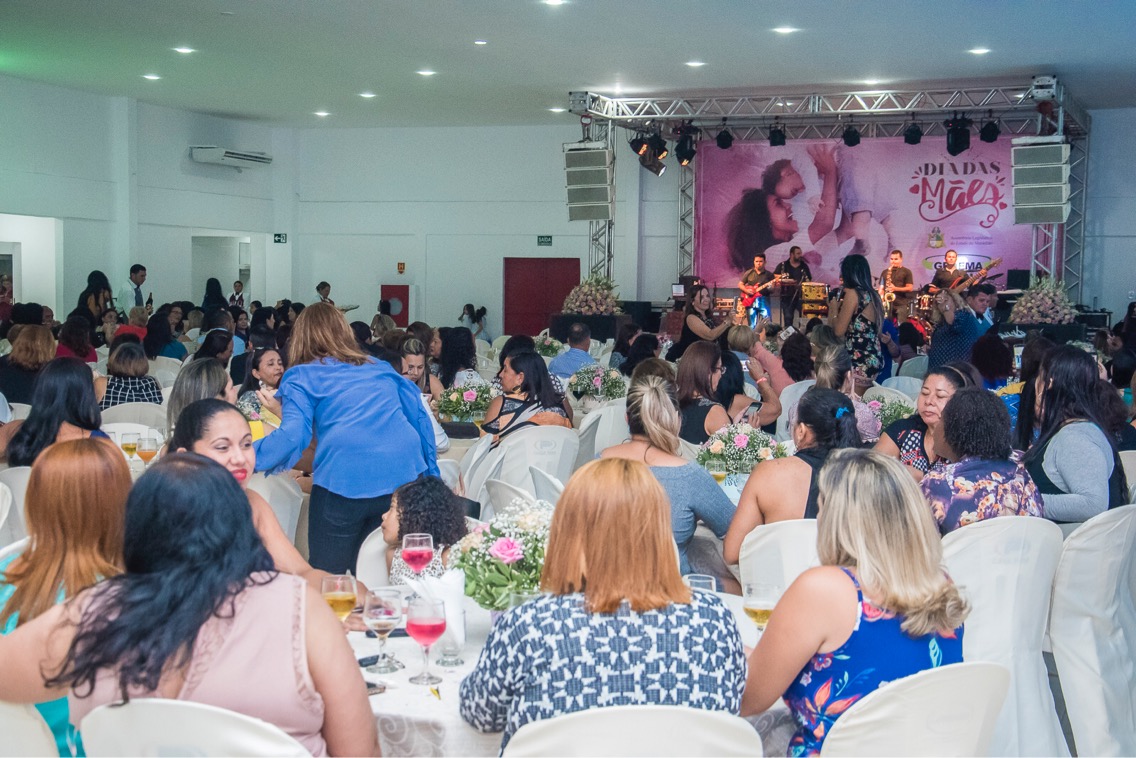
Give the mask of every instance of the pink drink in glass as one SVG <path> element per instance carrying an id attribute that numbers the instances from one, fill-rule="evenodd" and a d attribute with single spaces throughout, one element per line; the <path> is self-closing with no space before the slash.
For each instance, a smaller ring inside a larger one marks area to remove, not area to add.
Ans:
<path id="1" fill-rule="evenodd" d="M 409 635 L 421 645 L 428 648 L 432 645 L 444 634 L 446 627 L 446 618 L 422 618 L 408 620 L 406 627 Z"/>
<path id="2" fill-rule="evenodd" d="M 425 567 L 433 560 L 433 551 L 429 549 L 404 549 L 401 553 L 402 559 L 415 574 L 420 574 Z"/>

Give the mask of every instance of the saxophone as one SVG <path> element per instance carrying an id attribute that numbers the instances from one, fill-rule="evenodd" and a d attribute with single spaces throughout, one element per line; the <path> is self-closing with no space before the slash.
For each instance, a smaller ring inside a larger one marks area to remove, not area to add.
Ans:
<path id="1" fill-rule="evenodd" d="M 894 291 L 892 291 L 892 270 L 890 267 L 884 271 L 884 293 L 882 297 L 883 302 L 889 305 L 895 301 L 896 295 Z"/>

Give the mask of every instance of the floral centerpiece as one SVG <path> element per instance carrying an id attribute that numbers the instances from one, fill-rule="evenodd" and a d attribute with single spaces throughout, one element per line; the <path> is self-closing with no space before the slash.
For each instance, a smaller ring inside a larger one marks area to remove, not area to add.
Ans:
<path id="1" fill-rule="evenodd" d="M 535 346 L 535 352 L 544 357 L 552 358 L 557 356 L 563 351 L 563 343 L 549 336 L 545 335 L 534 338 Z"/>
<path id="2" fill-rule="evenodd" d="M 1013 307 L 1011 313 L 1011 322 L 1019 324 L 1069 324 L 1074 323 L 1076 312 L 1075 308 L 1063 286 L 1052 278 L 1033 278 L 1028 289 L 1023 292 Z"/>
<path id="3" fill-rule="evenodd" d="M 785 444 L 776 442 L 772 436 L 747 423 L 743 422 L 724 427 L 710 436 L 708 440 L 702 444 L 697 457 L 697 462 L 704 467 L 712 461 L 721 462 L 725 467 L 727 474 L 748 474 L 760 461 L 787 457 L 788 449 Z"/>
<path id="4" fill-rule="evenodd" d="M 588 397 L 601 401 L 616 399 L 626 396 L 627 387 L 622 375 L 618 370 L 606 368 L 598 364 L 590 364 L 577 370 L 568 380 L 568 389 L 578 398 Z"/>
<path id="5" fill-rule="evenodd" d="M 488 384 L 476 384 L 454 389 L 443 392 L 437 403 L 437 410 L 440 415 L 455 421 L 478 421 L 484 419 L 487 410 L 491 400 L 500 393 Z"/>
<path id="6" fill-rule="evenodd" d="M 496 515 L 491 522 L 478 525 L 458 543 L 452 566 L 465 572 L 465 593 L 483 608 L 492 611 L 507 610 L 511 593 L 531 593 L 538 590 L 544 560 L 552 514 L 552 505 L 546 502 L 527 503 L 519 498 L 512 500 L 510 511 Z"/>
<path id="7" fill-rule="evenodd" d="M 614 315 L 620 313 L 619 300 L 615 291 L 616 285 L 611 279 L 597 275 L 593 275 L 586 279 L 571 290 L 562 306 L 562 312 L 583 315 Z"/>
<path id="8" fill-rule="evenodd" d="M 911 405 L 900 400 L 891 400 L 884 402 L 873 400 L 866 403 L 881 422 L 881 430 L 885 430 L 893 423 L 899 420 L 908 418 L 915 413 L 915 408 Z"/>

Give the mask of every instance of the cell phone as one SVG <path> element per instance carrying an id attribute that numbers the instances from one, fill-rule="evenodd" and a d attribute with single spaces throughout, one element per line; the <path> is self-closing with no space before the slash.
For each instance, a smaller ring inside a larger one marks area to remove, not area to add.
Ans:
<path id="1" fill-rule="evenodd" d="M 747 414 L 750 414 L 760 412 L 761 408 L 763 407 L 763 403 L 760 401 L 755 401 L 750 404 Z"/>
<path id="2" fill-rule="evenodd" d="M 1013 366 L 1015 370 L 1021 370 L 1022 356 L 1024 348 L 1023 344 L 1014 345 L 1013 362 Z"/>
<path id="3" fill-rule="evenodd" d="M 791 336 L 796 333 L 796 329 L 790 325 L 784 329 L 779 333 L 778 337 L 781 341 L 785 341 Z"/>
<path id="4" fill-rule="evenodd" d="M 742 360 L 741 363 L 741 367 L 744 373 L 748 372 L 748 360 Z"/>

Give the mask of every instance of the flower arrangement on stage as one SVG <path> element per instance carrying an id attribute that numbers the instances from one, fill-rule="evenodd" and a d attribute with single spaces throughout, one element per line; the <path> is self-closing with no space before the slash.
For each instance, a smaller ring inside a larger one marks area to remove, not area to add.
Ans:
<path id="1" fill-rule="evenodd" d="M 544 357 L 552 358 L 557 356 L 563 351 L 563 343 L 549 336 L 545 335 L 534 338 L 535 346 L 535 352 Z"/>
<path id="2" fill-rule="evenodd" d="M 725 467 L 727 474 L 748 474 L 761 461 L 787 457 L 788 450 L 785 444 L 776 442 L 773 437 L 747 423 L 743 422 L 729 425 L 712 434 L 706 442 L 701 445 L 696 461 L 703 466 L 712 461 L 720 461 Z"/>
<path id="3" fill-rule="evenodd" d="M 881 429 L 885 430 L 893 423 L 899 420 L 908 418 L 915 413 L 915 408 L 911 405 L 900 400 L 892 400 L 884 402 L 873 400 L 867 403 L 869 407 L 881 422 Z"/>
<path id="4" fill-rule="evenodd" d="M 585 315 L 613 315 L 621 313 L 619 306 L 619 299 L 615 291 L 616 285 L 611 279 L 597 275 L 593 275 L 583 281 L 570 291 L 562 306 L 562 312 L 567 313 Z"/>
<path id="5" fill-rule="evenodd" d="M 1013 307 L 1011 313 L 1011 322 L 1019 324 L 1074 324 L 1076 310 L 1063 286 L 1052 278 L 1034 278 L 1028 289 L 1023 292 Z"/>
<path id="6" fill-rule="evenodd" d="M 440 415 L 447 417 L 455 421 L 478 421 L 484 418 L 491 400 L 500 393 L 488 384 L 477 384 L 453 389 L 442 394 L 437 403 L 437 409 Z"/>
<path id="7" fill-rule="evenodd" d="M 603 401 L 617 399 L 626 396 L 627 386 L 621 373 L 616 370 L 606 368 L 598 364 L 590 364 L 579 369 L 569 377 L 568 388 L 578 399 L 588 397 Z"/>
<path id="8" fill-rule="evenodd" d="M 465 572 L 465 593 L 483 608 L 492 611 L 502 611 L 508 609 L 511 593 L 531 593 L 538 590 L 546 549 L 552 514 L 552 505 L 543 501 L 528 503 L 517 497 L 512 502 L 509 512 L 496 515 L 491 522 L 478 525 L 458 543 L 453 566 Z"/>

